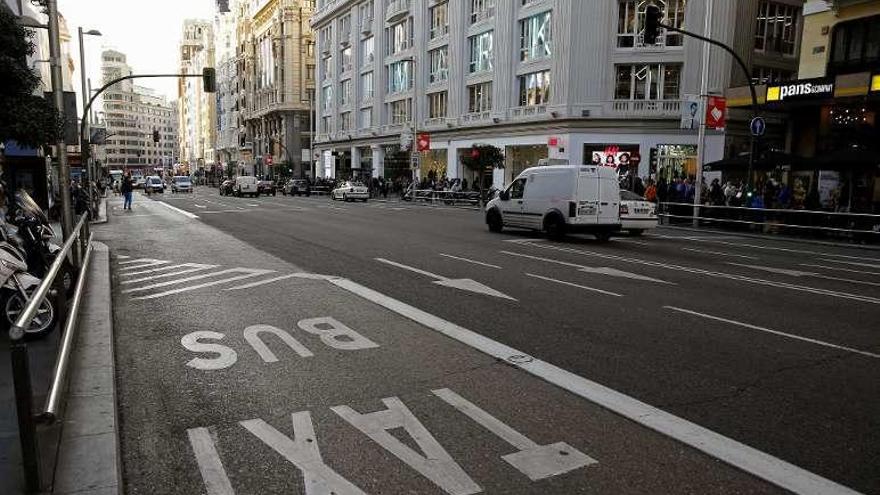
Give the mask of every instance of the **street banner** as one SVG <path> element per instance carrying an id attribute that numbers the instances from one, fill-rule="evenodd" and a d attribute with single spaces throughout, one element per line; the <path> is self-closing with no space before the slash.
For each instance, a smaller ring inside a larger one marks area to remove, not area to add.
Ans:
<path id="1" fill-rule="evenodd" d="M 699 114 L 700 104 L 700 96 L 690 94 L 685 96 L 682 102 L 680 128 L 694 130 L 698 128 L 700 124 L 700 118 Z"/>
<path id="2" fill-rule="evenodd" d="M 710 129 L 723 130 L 726 124 L 726 98 L 719 96 L 708 96 L 705 119 L 706 127 Z"/>
<path id="3" fill-rule="evenodd" d="M 429 133 L 419 133 L 417 139 L 417 151 L 421 152 L 426 151 L 430 151 L 430 144 L 431 142 Z"/>

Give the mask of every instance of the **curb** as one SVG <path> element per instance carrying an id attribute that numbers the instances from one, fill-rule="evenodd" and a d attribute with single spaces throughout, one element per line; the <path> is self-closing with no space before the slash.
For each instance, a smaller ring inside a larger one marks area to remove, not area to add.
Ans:
<path id="1" fill-rule="evenodd" d="M 858 249 L 870 251 L 880 251 L 880 246 L 870 245 L 856 244 L 808 239 L 798 239 L 779 236 L 748 233 L 732 232 L 720 230 L 663 224 L 661 227 L 686 231 L 707 233 L 756 239 L 772 240 L 800 244 L 820 245 L 832 247 Z"/>
<path id="2" fill-rule="evenodd" d="M 70 375 L 57 461 L 55 467 L 52 493 L 57 495 L 116 494 L 121 492 L 122 487 L 115 377 L 109 249 L 104 243 L 93 242 L 93 255 L 77 331 L 76 342 L 71 356 Z"/>

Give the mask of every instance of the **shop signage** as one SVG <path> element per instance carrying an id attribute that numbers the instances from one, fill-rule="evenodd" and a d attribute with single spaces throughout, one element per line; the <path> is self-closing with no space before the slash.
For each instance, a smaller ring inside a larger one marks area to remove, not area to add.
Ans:
<path id="1" fill-rule="evenodd" d="M 431 143 L 430 134 L 426 133 L 419 133 L 417 139 L 417 151 L 430 151 L 430 145 Z"/>
<path id="2" fill-rule="evenodd" d="M 273 157 L 269 154 L 265 154 L 263 160 L 266 165 L 271 166 L 273 165 Z"/>
<path id="3" fill-rule="evenodd" d="M 880 92 L 880 74 L 874 74 L 871 78 L 870 88 L 870 92 Z"/>
<path id="4" fill-rule="evenodd" d="M 722 130 L 725 128 L 726 118 L 726 98 L 718 96 L 709 96 L 707 100 L 706 115 L 705 117 L 706 127 L 712 129 Z"/>
<path id="5" fill-rule="evenodd" d="M 819 99 L 832 97 L 834 90 L 834 80 L 831 78 L 815 78 L 795 81 L 791 84 L 768 86 L 766 96 L 766 102 L 783 101 L 789 101 Z"/>

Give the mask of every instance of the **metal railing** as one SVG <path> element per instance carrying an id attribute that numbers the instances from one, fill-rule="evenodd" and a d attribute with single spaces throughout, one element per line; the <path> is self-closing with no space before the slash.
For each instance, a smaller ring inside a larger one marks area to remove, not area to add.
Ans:
<path id="1" fill-rule="evenodd" d="M 57 421 L 74 338 L 77 318 L 79 313 L 91 251 L 91 237 L 87 213 L 83 213 L 70 236 L 66 241 L 38 287 L 29 297 L 23 310 L 9 331 L 13 380 L 22 457 L 26 487 L 29 492 L 39 491 L 42 487 L 37 425 L 41 423 L 48 425 Z M 63 321 L 63 332 L 53 371 L 46 402 L 42 411 L 35 414 L 33 408 L 34 396 L 31 381 L 31 374 L 25 328 L 29 327 L 44 299 L 50 296 L 55 296 L 56 324 Z M 68 313 L 63 277 L 57 277 L 66 260 L 72 255 L 79 270 Z"/>
<path id="2" fill-rule="evenodd" d="M 407 189 L 404 194 L 402 199 L 406 201 L 411 200 L 434 204 L 440 203 L 448 205 L 466 204 L 475 206 L 479 204 L 480 198 L 480 191 L 456 191 L 446 190 L 416 189 L 413 197 L 412 190 Z"/>
<path id="3" fill-rule="evenodd" d="M 763 233 L 779 233 L 795 235 L 855 240 L 876 243 L 880 242 L 880 215 L 867 213 L 834 212 L 830 211 L 747 207 L 716 205 L 700 205 L 696 207 L 690 203 L 664 202 L 659 204 L 658 216 L 669 224 L 716 225 L 730 230 L 747 231 L 759 231 Z"/>

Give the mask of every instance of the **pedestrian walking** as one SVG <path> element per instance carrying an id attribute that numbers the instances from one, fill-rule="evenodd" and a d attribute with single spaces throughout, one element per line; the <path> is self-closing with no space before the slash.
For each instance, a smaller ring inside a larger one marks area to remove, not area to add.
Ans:
<path id="1" fill-rule="evenodd" d="M 122 194 L 124 198 L 124 209 L 131 210 L 132 198 L 133 187 L 132 180 L 130 174 L 127 174 L 122 180 L 122 184 L 121 188 Z"/>

